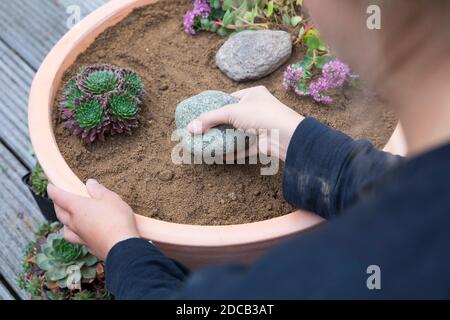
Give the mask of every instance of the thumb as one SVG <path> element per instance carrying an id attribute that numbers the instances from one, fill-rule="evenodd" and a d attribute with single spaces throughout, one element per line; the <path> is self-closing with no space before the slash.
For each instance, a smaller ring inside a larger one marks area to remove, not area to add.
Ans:
<path id="1" fill-rule="evenodd" d="M 88 181 L 87 179 L 86 186 L 87 190 L 90 196 L 95 199 L 102 199 L 108 190 L 107 188 L 100 184 L 97 180 L 93 179 L 89 179 Z"/>
<path id="2" fill-rule="evenodd" d="M 231 124 L 230 112 L 229 111 L 233 105 L 228 105 L 221 108 L 201 114 L 198 118 L 189 123 L 186 128 L 189 132 L 195 134 L 199 134 L 205 132 L 211 128 L 223 124 Z"/>

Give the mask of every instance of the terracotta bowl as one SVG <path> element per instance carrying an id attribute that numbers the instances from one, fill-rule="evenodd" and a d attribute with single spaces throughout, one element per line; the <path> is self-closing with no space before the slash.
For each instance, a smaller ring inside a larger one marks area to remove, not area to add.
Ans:
<path id="1" fill-rule="evenodd" d="M 31 139 L 37 158 L 53 184 L 75 194 L 88 197 L 85 186 L 69 167 L 59 151 L 54 135 L 52 123 L 52 110 L 55 96 L 64 72 L 75 60 L 95 39 L 104 30 L 122 20 L 135 8 L 156 2 L 158 0 L 113 0 L 95 11 L 73 28 L 58 42 L 45 59 L 37 73 L 33 82 L 29 99 L 29 127 Z M 321 218 L 311 213 L 299 210 L 285 216 L 255 223 L 224 226 L 199 226 L 170 223 L 136 215 L 136 220 L 141 236 L 152 241 L 169 256 L 193 268 L 207 264 L 229 261 L 250 261 L 280 241 L 323 221 Z M 403 152 L 403 140 L 400 129 L 396 131 L 388 145 L 391 152 Z"/>

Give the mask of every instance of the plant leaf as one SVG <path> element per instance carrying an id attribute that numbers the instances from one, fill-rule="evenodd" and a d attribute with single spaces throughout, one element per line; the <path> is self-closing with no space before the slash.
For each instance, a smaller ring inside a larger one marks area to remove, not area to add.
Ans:
<path id="1" fill-rule="evenodd" d="M 274 5 L 274 0 L 270 0 L 267 6 L 266 13 L 265 13 L 267 17 L 271 17 L 273 13 Z"/>
<path id="2" fill-rule="evenodd" d="M 317 68 L 323 68 L 324 65 L 332 59 L 332 56 L 328 54 L 324 55 L 323 55 L 316 58 L 316 64 Z"/>
<path id="3" fill-rule="evenodd" d="M 46 255 L 42 253 L 40 253 L 36 255 L 35 261 L 37 266 L 42 270 L 47 271 L 52 269 L 52 264 Z"/>
<path id="4" fill-rule="evenodd" d="M 227 28 L 223 27 L 222 27 L 218 29 L 217 32 L 219 35 L 223 37 L 227 35 L 228 31 Z"/>
<path id="5" fill-rule="evenodd" d="M 224 16 L 222 21 L 224 25 L 226 25 L 233 24 L 235 20 L 235 13 L 229 10 L 227 10 Z"/>
<path id="6" fill-rule="evenodd" d="M 319 35 L 318 40 L 318 44 L 317 49 L 321 51 L 325 51 L 327 50 L 326 45 L 322 38 Z"/>
<path id="7" fill-rule="evenodd" d="M 300 64 L 304 69 L 308 70 L 308 69 L 312 63 L 313 59 L 311 56 L 305 56 L 301 63 Z"/>
<path id="8" fill-rule="evenodd" d="M 233 4 L 233 0 L 226 0 L 223 2 L 222 9 L 226 11 L 231 9 Z"/>
<path id="9" fill-rule="evenodd" d="M 283 16 L 283 21 L 285 25 L 290 25 L 290 17 L 288 13 L 285 13 Z"/>
<path id="10" fill-rule="evenodd" d="M 96 273 L 97 275 L 96 268 L 94 267 L 85 267 L 81 269 L 81 274 L 83 279 L 89 280 L 97 278 L 96 277 Z"/>
<path id="11" fill-rule="evenodd" d="M 89 267 L 94 265 L 94 264 L 98 262 L 98 259 L 94 256 L 90 254 L 89 255 L 82 259 L 85 263 L 85 265 Z"/>
<path id="12" fill-rule="evenodd" d="M 320 42 L 319 38 L 315 35 L 311 35 L 307 38 L 306 43 L 307 47 L 310 49 L 318 49 L 320 45 Z"/>
<path id="13" fill-rule="evenodd" d="M 47 290 L 46 293 L 47 298 L 50 300 L 61 300 L 62 298 L 63 297 L 54 292 L 49 290 Z"/>
<path id="14" fill-rule="evenodd" d="M 298 87 L 300 91 L 306 94 L 309 94 L 310 92 L 307 84 L 302 82 L 302 83 L 299 84 Z"/>
<path id="15" fill-rule="evenodd" d="M 294 16 L 292 17 L 291 18 L 291 25 L 294 27 L 298 26 L 303 19 L 301 16 Z"/>
<path id="16" fill-rule="evenodd" d="M 58 268 L 55 267 L 45 273 L 46 278 L 50 281 L 57 281 L 63 279 L 67 276 L 66 272 L 66 268 L 62 267 Z"/>
<path id="17" fill-rule="evenodd" d="M 221 5 L 220 0 L 212 0 L 211 2 L 211 6 L 215 9 L 220 9 L 221 7 Z"/>

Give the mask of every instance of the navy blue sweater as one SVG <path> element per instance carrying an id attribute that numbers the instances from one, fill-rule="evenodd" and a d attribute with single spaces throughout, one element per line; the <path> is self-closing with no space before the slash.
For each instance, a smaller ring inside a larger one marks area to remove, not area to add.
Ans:
<path id="1" fill-rule="evenodd" d="M 130 239 L 117 244 L 109 253 L 106 263 L 107 288 L 119 299 L 263 299 L 368 298 L 450 298 L 450 144 L 414 158 L 402 159 L 380 151 L 364 140 L 355 141 L 342 133 L 327 127 L 312 118 L 307 118 L 296 129 L 288 150 L 283 181 L 284 196 L 291 205 L 318 213 L 329 221 L 305 232 L 273 249 L 251 266 L 231 265 L 209 267 L 193 273 L 164 255 L 154 246 L 142 239 Z"/>

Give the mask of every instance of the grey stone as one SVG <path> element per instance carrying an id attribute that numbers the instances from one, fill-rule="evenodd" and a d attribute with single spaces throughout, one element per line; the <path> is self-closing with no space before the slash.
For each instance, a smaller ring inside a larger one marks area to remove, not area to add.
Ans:
<path id="1" fill-rule="evenodd" d="M 211 129 L 205 133 L 197 135 L 193 135 L 186 130 L 186 126 L 192 121 L 199 117 L 202 113 L 218 109 L 226 105 L 237 103 L 240 100 L 230 95 L 219 91 L 206 91 L 183 101 L 176 107 L 175 118 L 178 134 L 182 141 L 184 149 L 197 156 L 221 156 L 228 153 L 241 150 L 245 148 L 245 139 L 248 138 L 248 145 L 253 144 L 256 140 L 256 136 L 252 134 L 247 134 L 228 125 L 221 125 Z M 237 143 L 235 147 L 235 140 Z"/>
<path id="2" fill-rule="evenodd" d="M 236 81 L 241 81 L 256 80 L 268 75 L 276 70 L 289 59 L 292 53 L 292 41 L 291 36 L 288 32 L 282 31 L 264 30 L 256 31 L 247 30 L 238 33 L 228 39 L 219 50 L 216 55 L 216 63 L 222 72 L 230 78 Z"/>

